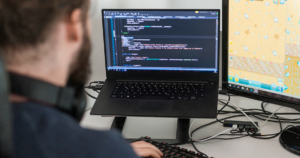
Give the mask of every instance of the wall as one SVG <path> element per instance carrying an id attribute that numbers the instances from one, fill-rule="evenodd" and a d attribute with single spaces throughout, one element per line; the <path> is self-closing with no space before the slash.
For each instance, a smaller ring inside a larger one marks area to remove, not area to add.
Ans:
<path id="1" fill-rule="evenodd" d="M 91 4 L 92 30 L 92 46 L 93 46 L 91 58 L 92 73 L 90 81 L 100 81 L 98 80 L 104 81 L 106 77 L 105 68 L 105 64 L 103 44 L 102 20 L 101 17 L 101 9 L 109 9 L 107 8 L 116 9 L 140 9 L 144 8 L 153 9 L 221 9 L 222 4 L 222 0 L 91 0 Z M 93 101 L 89 97 L 88 102 L 88 109 L 92 106 Z M 90 92 L 92 95 L 97 96 L 97 92 Z"/>

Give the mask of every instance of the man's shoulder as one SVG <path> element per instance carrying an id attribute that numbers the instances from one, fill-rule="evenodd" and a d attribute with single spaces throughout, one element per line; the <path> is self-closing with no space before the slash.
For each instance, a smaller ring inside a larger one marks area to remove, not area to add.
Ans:
<path id="1" fill-rule="evenodd" d="M 117 151 L 121 154 L 125 154 L 129 157 L 136 157 L 132 149 L 119 133 L 114 131 L 98 131 L 81 128 L 77 122 L 70 116 L 51 107 L 42 106 L 35 103 L 13 104 L 15 140 L 18 151 L 24 152 L 22 156 L 28 152 L 34 155 L 39 155 L 39 157 L 45 157 L 45 155 L 52 155 L 49 157 L 88 157 L 93 156 L 108 157 L 115 157 L 122 156 L 113 151 Z"/>
<path id="2" fill-rule="evenodd" d="M 43 136 L 45 134 L 49 134 L 54 135 L 58 134 L 61 135 L 68 132 L 68 131 L 72 129 L 73 133 L 79 133 L 83 130 L 76 121 L 76 120 L 69 115 L 52 107 L 41 104 L 29 102 L 30 103 L 23 103 L 13 104 L 13 112 L 14 124 L 15 128 L 19 128 L 22 127 L 24 133 L 26 131 L 32 133 L 39 134 L 39 136 Z M 50 134 L 49 131 L 53 131 Z"/>

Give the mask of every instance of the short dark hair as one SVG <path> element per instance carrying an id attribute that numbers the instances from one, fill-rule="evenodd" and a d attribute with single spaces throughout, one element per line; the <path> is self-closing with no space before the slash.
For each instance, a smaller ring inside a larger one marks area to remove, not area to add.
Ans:
<path id="1" fill-rule="evenodd" d="M 83 15 L 82 19 L 85 21 L 88 10 L 89 0 L 0 0 L 0 47 L 6 49 L 4 48 L 13 49 L 21 49 L 28 46 L 35 46 L 45 41 L 48 37 L 51 29 L 55 24 L 59 20 L 66 18 L 76 9 L 80 9 L 83 11 Z"/>

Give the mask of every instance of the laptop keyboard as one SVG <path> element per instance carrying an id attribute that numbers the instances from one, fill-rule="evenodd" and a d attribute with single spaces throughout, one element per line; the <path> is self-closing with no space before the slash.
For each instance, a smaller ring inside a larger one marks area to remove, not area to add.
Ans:
<path id="1" fill-rule="evenodd" d="M 205 84 L 203 83 L 177 83 L 171 82 L 173 83 L 163 82 L 118 82 L 115 87 L 112 95 L 111 96 L 112 98 L 116 98 L 139 99 L 147 99 L 168 100 L 204 100 Z"/>

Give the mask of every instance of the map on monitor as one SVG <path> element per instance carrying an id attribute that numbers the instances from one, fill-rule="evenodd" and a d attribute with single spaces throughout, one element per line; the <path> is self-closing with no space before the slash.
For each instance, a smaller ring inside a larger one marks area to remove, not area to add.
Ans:
<path id="1" fill-rule="evenodd" d="M 246 89 L 250 92 L 267 91 L 267 92 L 276 93 L 295 98 L 300 98 L 300 18 L 300 0 L 230 0 L 229 7 L 228 45 L 229 57 L 228 62 L 229 69 L 228 74 L 229 87 L 241 87 Z"/>

